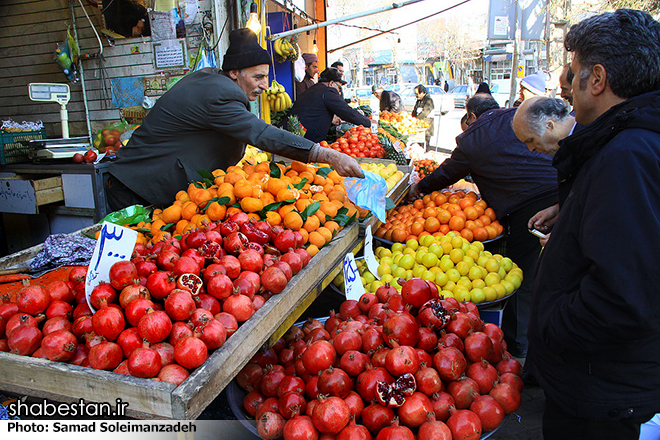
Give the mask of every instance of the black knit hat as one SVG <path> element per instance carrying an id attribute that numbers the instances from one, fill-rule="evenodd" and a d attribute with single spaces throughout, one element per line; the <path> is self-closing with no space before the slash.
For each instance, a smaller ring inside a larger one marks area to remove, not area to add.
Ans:
<path id="1" fill-rule="evenodd" d="M 271 59 L 267 51 L 259 45 L 257 37 L 255 33 L 247 28 L 232 30 L 229 36 L 230 43 L 223 60 L 222 69 L 225 71 L 235 70 L 265 64 L 271 65 Z"/>

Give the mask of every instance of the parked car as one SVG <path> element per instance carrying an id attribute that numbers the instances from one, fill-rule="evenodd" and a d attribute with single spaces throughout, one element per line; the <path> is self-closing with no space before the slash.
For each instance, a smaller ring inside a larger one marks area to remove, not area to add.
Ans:
<path id="1" fill-rule="evenodd" d="M 425 86 L 427 89 L 433 100 L 435 112 L 439 112 L 443 115 L 447 114 L 450 110 L 454 109 L 454 97 L 444 91 L 441 86 Z M 414 86 L 405 89 L 400 93 L 405 109 L 410 112 L 413 110 L 416 100 L 414 92 Z"/>
<path id="2" fill-rule="evenodd" d="M 497 101 L 501 108 L 506 108 L 510 107 L 509 103 L 510 99 L 510 80 L 503 80 L 504 82 L 499 83 L 495 83 L 490 86 L 491 93 L 495 100 Z"/>
<path id="3" fill-rule="evenodd" d="M 358 105 L 363 106 L 361 105 L 366 105 L 370 106 L 373 111 L 378 111 L 379 107 L 379 100 L 373 96 L 371 87 L 360 87 L 355 89 L 354 97 L 358 100 Z"/>
<path id="4" fill-rule="evenodd" d="M 450 93 L 454 99 L 454 108 L 465 108 L 465 101 L 469 98 L 467 90 L 468 90 L 468 85 L 461 85 L 454 87 Z"/>
<path id="5" fill-rule="evenodd" d="M 393 84 L 384 86 L 384 90 L 393 91 L 398 94 L 400 95 L 404 90 L 409 88 L 414 87 L 418 84 L 416 83 L 396 83 L 398 84 Z"/>

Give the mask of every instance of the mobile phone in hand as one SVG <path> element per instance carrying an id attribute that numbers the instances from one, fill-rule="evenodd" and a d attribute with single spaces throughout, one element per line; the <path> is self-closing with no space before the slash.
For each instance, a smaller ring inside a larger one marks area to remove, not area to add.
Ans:
<path id="1" fill-rule="evenodd" d="M 536 229 L 529 229 L 529 232 L 534 235 L 542 239 L 545 239 L 547 236 L 548 235 L 541 232 Z"/>

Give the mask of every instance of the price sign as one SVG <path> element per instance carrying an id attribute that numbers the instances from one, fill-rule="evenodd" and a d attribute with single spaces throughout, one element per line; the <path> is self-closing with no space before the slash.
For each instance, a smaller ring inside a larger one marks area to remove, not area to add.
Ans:
<path id="1" fill-rule="evenodd" d="M 366 228 L 365 237 L 364 254 L 368 269 L 376 278 L 380 280 L 380 276 L 378 273 L 378 263 L 373 252 L 373 238 L 372 234 L 371 227 Z"/>
<path id="2" fill-rule="evenodd" d="M 345 294 L 347 299 L 352 299 L 357 301 L 365 292 L 355 260 L 353 253 L 348 253 L 345 258 L 343 264 L 343 269 L 345 285 Z"/>
<path id="3" fill-rule="evenodd" d="M 88 269 L 85 284 L 85 291 L 87 302 L 93 313 L 95 310 L 90 303 L 90 296 L 94 288 L 101 282 L 110 282 L 109 271 L 112 265 L 119 261 L 129 261 L 131 257 L 137 238 L 137 231 L 110 223 L 104 223 L 95 247 Z"/>

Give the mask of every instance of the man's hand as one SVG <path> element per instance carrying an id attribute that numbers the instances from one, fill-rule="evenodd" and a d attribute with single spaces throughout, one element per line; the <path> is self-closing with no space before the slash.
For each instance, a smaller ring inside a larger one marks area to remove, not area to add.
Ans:
<path id="1" fill-rule="evenodd" d="M 316 161 L 323 162 L 331 164 L 340 175 L 346 177 L 351 177 L 364 178 L 364 174 L 358 162 L 352 157 L 340 152 L 328 148 L 320 147 L 317 154 Z"/>
<path id="2" fill-rule="evenodd" d="M 416 184 L 411 185 L 409 189 L 407 197 L 407 201 L 411 202 L 415 200 L 420 194 L 420 193 L 417 182 Z"/>
<path id="3" fill-rule="evenodd" d="M 342 119 L 337 116 L 338 115 L 334 115 L 332 120 L 332 124 L 335 125 L 340 125 L 342 121 L 340 120 Z"/>
<path id="4" fill-rule="evenodd" d="M 528 228 L 532 229 L 536 229 L 542 232 L 546 231 L 556 222 L 559 211 L 559 205 L 555 204 L 545 209 L 540 211 L 531 218 L 528 222 Z"/>

